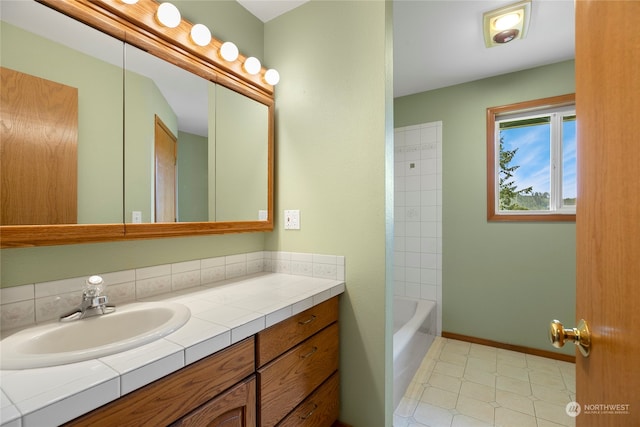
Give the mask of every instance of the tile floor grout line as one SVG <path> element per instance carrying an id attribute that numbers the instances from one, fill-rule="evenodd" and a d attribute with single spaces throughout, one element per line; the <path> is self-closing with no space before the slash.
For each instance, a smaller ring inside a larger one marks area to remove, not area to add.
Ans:
<path id="1" fill-rule="evenodd" d="M 393 416 L 395 427 L 435 427 L 439 426 L 456 427 L 474 426 L 541 427 L 573 426 L 575 420 L 564 412 L 564 401 L 559 405 L 545 397 L 544 393 L 550 393 L 568 402 L 575 398 L 575 385 L 571 386 L 570 370 L 575 371 L 575 367 L 570 363 L 526 355 L 511 351 L 437 337 L 421 364 L 405 396 Z M 504 360 L 509 359 L 518 366 L 504 363 L 499 366 L 500 354 Z M 503 374 L 510 372 L 505 366 L 515 368 L 509 373 L 515 377 Z M 523 380 L 525 372 L 527 381 Z M 457 388 L 456 392 L 448 390 Z M 452 388 L 451 383 L 458 386 Z"/>

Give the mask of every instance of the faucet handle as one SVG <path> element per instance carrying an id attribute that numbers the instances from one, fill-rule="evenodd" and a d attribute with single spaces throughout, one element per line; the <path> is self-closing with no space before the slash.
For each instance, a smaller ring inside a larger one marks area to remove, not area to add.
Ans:
<path id="1" fill-rule="evenodd" d="M 85 283 L 84 290 L 84 294 L 91 297 L 96 297 L 100 295 L 104 289 L 105 285 L 102 277 L 97 275 L 93 275 L 88 278 Z"/>

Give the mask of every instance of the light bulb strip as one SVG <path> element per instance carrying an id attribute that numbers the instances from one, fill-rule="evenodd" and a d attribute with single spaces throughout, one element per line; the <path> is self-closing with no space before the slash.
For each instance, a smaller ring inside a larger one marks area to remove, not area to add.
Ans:
<path id="1" fill-rule="evenodd" d="M 198 57 L 201 61 L 194 61 L 208 63 L 218 74 L 221 69 L 228 78 L 232 76 L 231 81 L 240 79 L 270 96 L 273 96 L 273 84 L 268 83 L 265 74 L 268 69 L 262 65 L 256 74 L 251 74 L 245 70 L 244 63 L 249 58 L 239 53 L 235 61 L 227 61 L 221 57 L 219 52 L 223 42 L 213 37 L 207 45 L 201 46 L 195 43 L 191 36 L 191 31 L 194 25 L 182 17 L 180 23 L 173 28 L 166 27 L 157 20 L 156 13 L 160 3 L 155 0 L 140 0 L 134 4 L 127 4 L 119 0 L 91 0 L 92 7 L 99 7 L 116 14 L 125 20 L 145 29 L 169 43 L 174 50 L 187 52 Z M 211 80 L 216 81 L 216 78 L 206 77 Z M 128 41 L 132 41 L 130 37 L 127 37 Z"/>

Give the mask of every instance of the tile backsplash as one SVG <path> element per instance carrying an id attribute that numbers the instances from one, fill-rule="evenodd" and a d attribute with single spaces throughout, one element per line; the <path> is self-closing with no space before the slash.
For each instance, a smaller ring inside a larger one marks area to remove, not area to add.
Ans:
<path id="1" fill-rule="evenodd" d="M 94 272 L 102 276 L 107 285 L 105 291 L 110 303 L 116 305 L 165 293 L 180 291 L 197 286 L 213 284 L 225 280 L 262 272 L 269 272 L 299 275 L 337 280 L 345 280 L 345 256 L 340 256 L 303 253 L 261 251 L 256 252 L 166 264 L 114 272 Z M 82 291 L 86 276 L 0 289 L 0 326 L 3 331 L 55 319 L 64 313 L 78 306 L 82 296 Z"/>

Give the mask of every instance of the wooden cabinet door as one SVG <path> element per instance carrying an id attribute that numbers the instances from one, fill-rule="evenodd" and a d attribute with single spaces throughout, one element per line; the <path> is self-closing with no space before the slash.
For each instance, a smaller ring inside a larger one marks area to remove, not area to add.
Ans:
<path id="1" fill-rule="evenodd" d="M 157 115 L 155 118 L 155 222 L 176 222 L 176 176 L 177 154 L 177 139 Z"/>
<path id="2" fill-rule="evenodd" d="M 251 427 L 255 427 L 256 423 L 256 385 L 255 376 L 252 377 L 237 385 L 228 391 L 210 401 L 183 418 L 175 422 L 171 427 Z"/>

